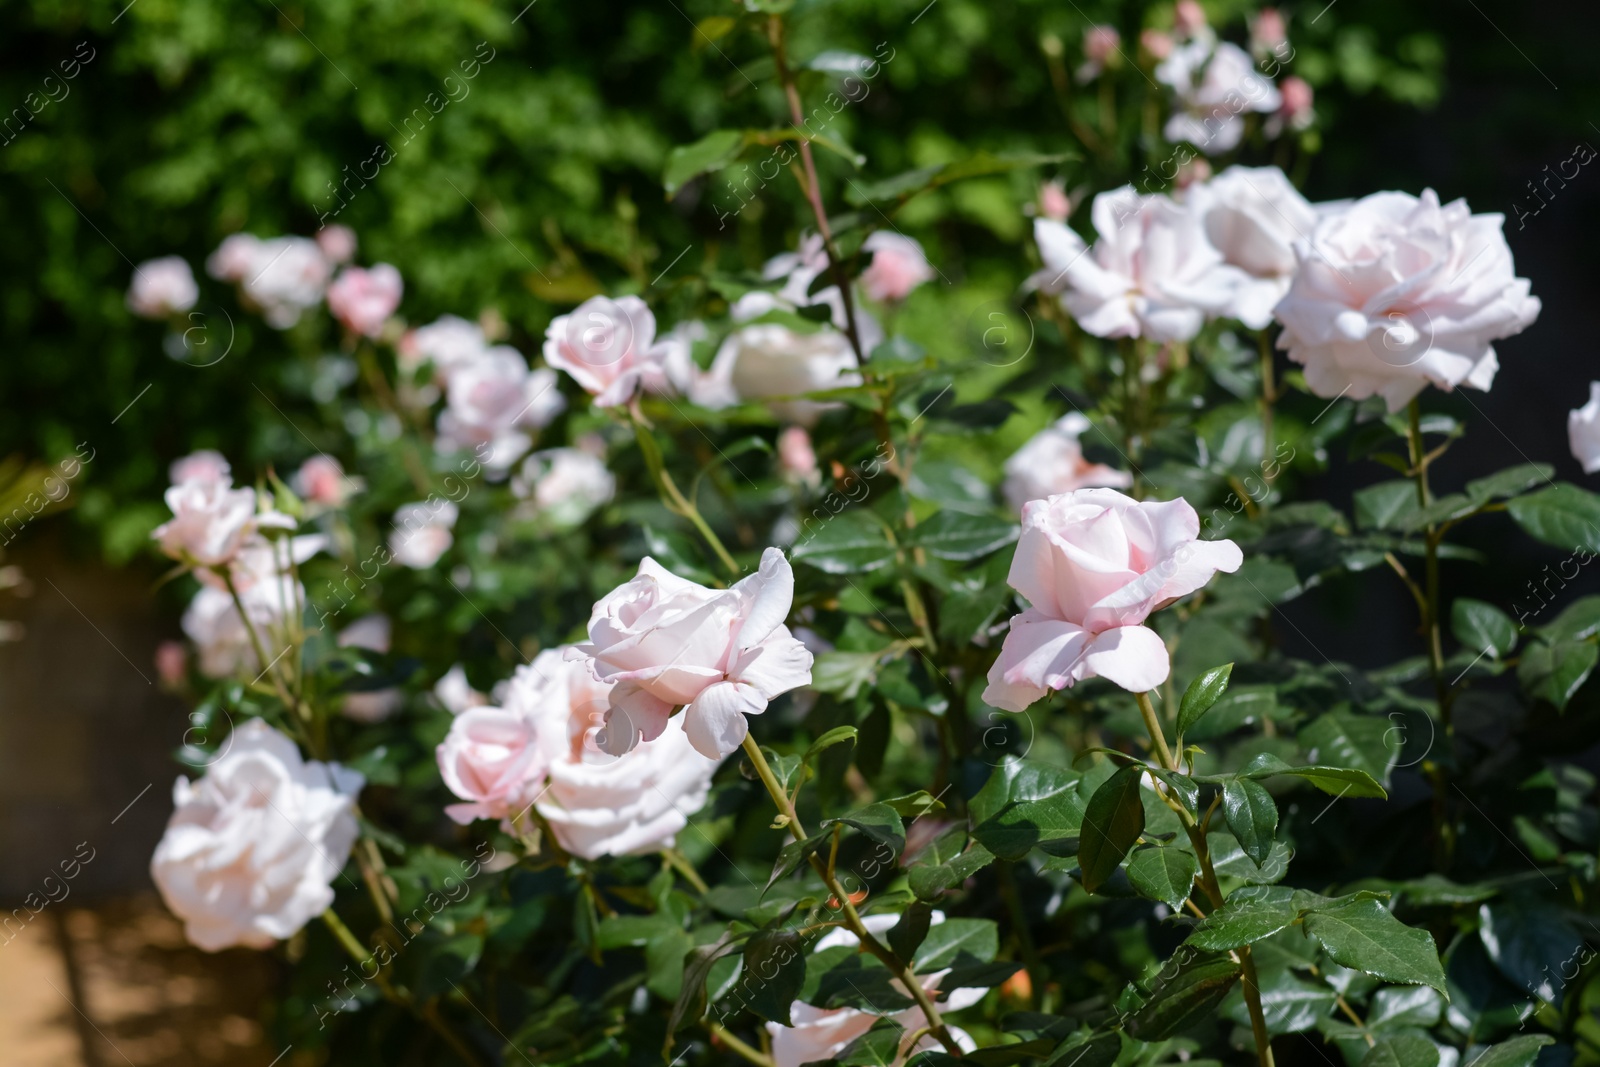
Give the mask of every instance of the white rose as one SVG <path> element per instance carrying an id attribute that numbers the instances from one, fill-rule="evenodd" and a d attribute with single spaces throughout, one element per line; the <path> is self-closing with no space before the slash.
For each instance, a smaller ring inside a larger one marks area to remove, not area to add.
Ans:
<path id="1" fill-rule="evenodd" d="M 403 280 L 397 268 L 388 263 L 379 263 L 370 268 L 346 267 L 327 290 L 326 297 L 330 312 L 350 331 L 374 339 L 381 334 L 385 324 L 399 305 L 404 289 Z"/>
<path id="2" fill-rule="evenodd" d="M 851 1043 L 871 1029 L 882 1016 L 853 1008 L 823 1009 L 796 1000 L 791 1007 L 792 1027 L 773 1022 L 764 1024 L 771 1038 L 773 1067 L 797 1067 L 809 1063 L 833 1060 Z M 988 991 L 981 988 L 961 988 L 952 991 L 941 1008 L 941 1013 L 969 1007 L 981 1001 Z M 846 928 L 835 928 L 816 941 L 813 953 L 833 948 L 859 946 L 859 938 Z M 912 1007 L 890 1017 L 909 1034 L 926 1029 L 928 1022 L 920 1007 Z M 899 914 L 881 914 L 864 917 L 863 924 L 869 932 L 881 938 L 899 921 Z M 965 1052 L 975 1051 L 976 1043 L 964 1030 L 945 1024 L 951 1036 Z M 944 1047 L 930 1035 L 926 1035 L 896 1063 L 901 1063 L 914 1051 L 940 1051 Z M 948 970 L 917 977 L 920 985 L 929 992 L 938 992 L 938 983 Z M 931 927 L 944 923 L 945 913 L 934 910 L 930 918 Z M 905 992 L 898 978 L 894 984 Z"/>
<path id="3" fill-rule="evenodd" d="M 510 485 L 515 496 L 529 501 L 533 514 L 544 517 L 557 526 L 572 527 L 582 523 L 597 509 L 610 501 L 615 494 L 616 480 L 602 458 L 580 448 L 561 448 L 538 452 L 530 455 Z"/>
<path id="4" fill-rule="evenodd" d="M 634 295 L 612 300 L 605 297 L 590 298 L 567 315 L 557 317 L 548 327 L 542 352 L 547 365 L 567 373 L 584 389 L 594 395 L 597 408 L 629 402 L 641 388 L 653 392 L 666 392 L 670 384 L 665 364 L 669 355 L 667 345 L 657 342 L 655 318 L 643 301 Z"/>
<path id="5" fill-rule="evenodd" d="M 409 373 L 414 371 L 424 362 L 431 364 L 439 381 L 444 383 L 457 368 L 473 362 L 489 348 L 483 329 L 478 324 L 454 315 L 446 314 L 427 325 L 408 331 L 402 338 L 398 348 L 400 367 Z"/>
<path id="6" fill-rule="evenodd" d="M 1442 206 L 1431 188 L 1419 198 L 1398 192 L 1375 193 L 1325 217 L 1295 246 L 1299 264 L 1289 291 L 1274 311 L 1284 328 L 1278 343 L 1294 361 L 1304 365 L 1306 382 L 1319 397 L 1383 397 L 1392 413 L 1401 409 L 1430 383 L 1448 391 L 1462 385 L 1487 391 L 1499 366 L 1491 342 L 1520 332 L 1537 318 L 1541 301 L 1529 295 L 1530 281 L 1516 277 L 1500 214 L 1473 215 L 1463 199 Z"/>
<path id="7" fill-rule="evenodd" d="M 1072 412 L 1039 432 L 1005 462 L 1003 493 L 1013 509 L 1019 512 L 1027 502 L 1086 487 L 1126 488 L 1132 485 L 1132 476 L 1103 464 L 1089 462 L 1084 458 L 1079 437 L 1092 426 L 1082 413 Z"/>
<path id="8" fill-rule="evenodd" d="M 509 346 L 494 346 L 450 373 L 447 389 L 447 408 L 439 415 L 436 447 L 444 453 L 461 448 L 478 450 L 485 469 L 492 478 L 502 475 L 530 448 L 531 438 L 524 430 L 545 427 L 566 404 L 556 388 L 556 375 L 547 367 L 530 371 L 522 355 Z"/>
<path id="9" fill-rule="evenodd" d="M 174 786 L 174 812 L 151 860 L 151 874 L 168 907 L 184 921 L 187 938 L 209 952 L 237 945 L 262 948 L 289 937 L 331 905 L 335 897 L 330 882 L 338 875 L 359 833 L 353 807 L 364 778 L 339 764 L 304 761 L 294 743 L 256 718 L 241 724 L 224 744 L 222 752 L 196 783 L 180 777 Z"/>
<path id="10" fill-rule="evenodd" d="M 471 707 L 485 705 L 488 701 L 486 695 L 472 688 L 462 665 L 458 663 L 454 665 L 435 683 L 433 694 L 438 703 L 453 715 L 457 715 Z"/>
<path id="11" fill-rule="evenodd" d="M 198 300 L 199 291 L 189 264 L 179 256 L 167 256 L 150 260 L 136 267 L 126 298 L 126 303 L 130 311 L 139 316 L 151 319 L 165 319 L 192 308 Z"/>
<path id="12" fill-rule="evenodd" d="M 220 483 L 225 486 L 231 486 L 231 466 L 223 455 L 213 450 L 200 450 L 172 462 L 169 468 L 169 478 L 173 485 L 191 481 Z"/>
<path id="13" fill-rule="evenodd" d="M 314 240 L 302 237 L 286 236 L 256 242 L 252 252 L 252 261 L 240 280 L 243 294 L 261 310 L 267 323 L 275 328 L 286 329 L 297 323 L 303 311 L 321 303 L 333 269 Z"/>
<path id="14" fill-rule="evenodd" d="M 445 739 L 437 746 L 436 755 L 442 778 L 451 792 L 466 802 L 445 807 L 445 814 L 463 826 L 478 818 L 515 820 L 533 803 L 542 786 L 545 758 L 536 743 L 536 726 L 523 715 L 509 710 L 485 705 L 468 708 L 456 716 Z"/>
<path id="15" fill-rule="evenodd" d="M 1297 263 L 1294 248 L 1295 240 L 1308 236 L 1317 222 L 1317 209 L 1307 202 L 1278 167 L 1248 168 L 1234 165 L 1209 182 L 1192 186 L 1186 194 L 1201 217 L 1206 236 L 1222 255 L 1226 263 L 1242 272 L 1233 299 L 1222 312 L 1256 330 L 1265 328 L 1272 320 L 1272 309 L 1288 291 Z"/>
<path id="16" fill-rule="evenodd" d="M 594 680 L 583 662 L 565 658 L 563 648 L 543 651 L 531 663 L 517 669 L 502 697 L 503 706 L 527 717 L 535 726 L 549 781 L 536 806 L 564 849 L 583 858 L 640 853 L 670 847 L 691 816 L 704 805 L 718 760 L 708 758 L 691 747 L 680 718 L 670 719 L 660 735 L 617 757 L 601 752 L 593 737 L 604 721 L 612 685 Z"/>
<path id="17" fill-rule="evenodd" d="M 733 332 L 722 344 L 707 375 L 697 384 L 691 399 L 705 407 L 720 408 L 744 401 L 763 400 L 780 417 L 799 423 L 814 424 L 828 405 L 799 398 L 808 393 L 861 385 L 858 362 L 847 337 L 837 330 L 827 328 L 804 334 L 773 322 L 746 326 Z"/>
<path id="18" fill-rule="evenodd" d="M 1600 469 L 1600 382 L 1592 382 L 1589 400 L 1585 405 L 1569 413 L 1568 425 L 1569 441 L 1572 453 L 1580 462 L 1585 473 L 1593 473 Z"/>
<path id="19" fill-rule="evenodd" d="M 394 518 L 394 525 L 389 538 L 389 549 L 394 560 L 412 569 L 425 569 L 431 567 L 454 544 L 452 530 L 459 513 L 457 506 L 449 501 L 432 500 L 404 505 L 397 509 Z"/>
<path id="20" fill-rule="evenodd" d="M 270 659 L 284 647 L 280 632 L 287 620 L 302 613 L 307 600 L 303 585 L 289 576 L 289 559 L 298 564 L 326 546 L 326 539 L 320 534 L 269 542 L 258 537 L 245 545 L 228 568 L 241 603 Z M 244 673 L 254 676 L 266 668 L 256 654 L 253 640 L 222 578 L 203 569 L 195 574 L 204 584 L 182 616 L 182 629 L 199 649 L 200 669 L 208 677 L 219 678 Z"/>
<path id="21" fill-rule="evenodd" d="M 1224 154 L 1238 146 L 1244 131 L 1243 111 L 1270 113 L 1277 111 L 1283 101 L 1272 81 L 1256 70 L 1249 53 L 1229 42 L 1218 43 L 1207 33 L 1174 50 L 1156 69 L 1156 79 L 1176 90 L 1178 109 L 1169 119 L 1162 133 L 1169 142 L 1190 141 L 1208 155 Z"/>
<path id="22" fill-rule="evenodd" d="M 250 233 L 235 233 L 226 238 L 206 261 L 206 272 L 218 280 L 237 283 L 243 281 L 251 272 L 252 265 L 257 263 L 261 240 Z"/>
<path id="23" fill-rule="evenodd" d="M 170 487 L 164 495 L 174 517 L 151 533 L 165 554 L 187 564 L 204 568 L 224 565 L 232 561 L 258 530 L 266 528 L 293 529 L 293 519 L 275 512 L 256 513 L 256 493 L 251 488 L 231 489 L 226 482 L 191 480 Z"/>
<path id="24" fill-rule="evenodd" d="M 758 571 L 725 590 L 710 589 L 672 574 L 647 556 L 640 564 L 638 575 L 595 603 L 588 628 L 590 642 L 569 652 L 591 656 L 590 669 L 597 679 L 614 683 L 606 725 L 596 740 L 604 750 L 618 756 L 662 734 L 674 709 L 685 706 L 683 727 L 695 749 L 709 758 L 722 758 L 739 747 L 748 730 L 745 716 L 761 714 L 777 695 L 810 683 L 812 655 L 784 626 L 793 599 L 793 571 L 780 550 L 767 548 Z"/>
<path id="25" fill-rule="evenodd" d="M 1061 294 L 1061 303 L 1085 331 L 1100 337 L 1146 337 L 1159 342 L 1188 341 L 1199 332 L 1207 316 L 1219 313 L 1232 299 L 1239 273 L 1224 266 L 1220 252 L 1207 240 L 1198 213 L 1161 195 L 1140 196 L 1130 185 L 1095 196 L 1091 215 L 1098 238 L 1091 249 L 1066 225 L 1047 219 L 1035 219 L 1035 235 L 1045 267 L 1029 281 L 1043 291 Z"/>

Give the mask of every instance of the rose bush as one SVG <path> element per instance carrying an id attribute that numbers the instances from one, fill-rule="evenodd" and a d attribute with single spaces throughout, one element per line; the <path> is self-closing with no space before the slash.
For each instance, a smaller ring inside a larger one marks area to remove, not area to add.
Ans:
<path id="1" fill-rule="evenodd" d="M 1434 196 L 1358 189 L 1313 205 L 1270 155 L 1309 162 L 1316 118 L 1289 74 L 1295 23 L 1269 10 L 1220 26 L 1189 0 L 1132 27 L 1085 27 L 1067 117 L 1091 159 L 995 153 L 858 176 L 846 143 L 805 124 L 894 62 L 795 44 L 800 8 L 701 22 L 708 40 L 771 50 L 757 68 L 783 110 L 713 131 L 671 153 L 662 184 L 709 240 L 697 255 L 643 242 L 620 212 L 618 274 L 571 258 L 527 278 L 564 313 L 509 322 L 492 302 L 414 321 L 416 297 L 392 271 L 360 265 L 354 234 L 225 239 L 207 269 L 306 355 L 279 383 L 287 428 L 247 477 L 245 458 L 198 452 L 177 464 L 154 546 L 188 572 L 190 659 L 164 651 L 161 678 L 196 703 L 180 757 L 198 767 L 152 870 L 197 945 L 272 947 L 293 963 L 275 1019 L 287 1041 L 326 1062 L 896 1064 L 1291 1062 L 1529 1064 L 1545 1044 L 1587 1048 L 1580 923 L 1596 900 L 1594 776 L 1569 758 L 1594 711 L 1600 600 L 1508 611 L 1466 592 L 1475 551 L 1456 528 L 1500 522 L 1585 564 L 1600 548 L 1600 498 L 1531 461 L 1498 472 L 1439 467 L 1465 428 L 1454 387 L 1493 385 L 1495 344 L 1535 324 L 1540 303 L 1516 272 L 1499 220 Z M 1325 657 L 1291 612 L 1311 590 L 1388 582 L 1415 607 L 1415 642 L 1375 668 Z M 958 241 L 919 220 L 918 205 L 1000 193 L 1016 220 L 1002 283 L 967 276 Z M 1386 473 L 1345 501 L 1314 496 L 1317 476 L 1346 454 Z M 1569 419 L 1574 454 L 1593 459 L 1594 399 Z M 714 239 L 741 190 L 736 253 Z M 159 305 L 135 278 L 129 307 Z"/>

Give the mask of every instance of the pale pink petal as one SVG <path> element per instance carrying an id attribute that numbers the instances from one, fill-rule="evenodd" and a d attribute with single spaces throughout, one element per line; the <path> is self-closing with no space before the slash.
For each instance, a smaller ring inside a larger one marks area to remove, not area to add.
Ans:
<path id="1" fill-rule="evenodd" d="M 1149 628 L 1141 626 L 1127 626 L 1105 631 L 1095 636 L 1082 656 L 1087 669 L 1084 676 L 1093 675 L 1105 678 L 1117 685 L 1132 692 L 1148 692 L 1165 682 L 1170 671 L 1169 654 L 1159 635 Z"/>

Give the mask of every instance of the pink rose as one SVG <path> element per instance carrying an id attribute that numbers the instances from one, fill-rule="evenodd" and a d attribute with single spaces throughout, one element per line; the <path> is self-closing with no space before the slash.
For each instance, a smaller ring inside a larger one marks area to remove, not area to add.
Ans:
<path id="1" fill-rule="evenodd" d="M 369 269 L 346 267 L 327 290 L 326 299 L 331 312 L 348 330 L 370 338 L 378 337 L 387 321 L 398 306 L 403 292 L 403 282 L 399 271 L 389 263 L 379 263 Z"/>
<path id="2" fill-rule="evenodd" d="M 1085 31 L 1083 43 L 1085 62 L 1077 71 L 1075 77 L 1081 83 L 1087 83 L 1100 75 L 1114 56 L 1120 56 L 1121 35 L 1114 27 L 1107 25 L 1093 25 Z"/>
<path id="3" fill-rule="evenodd" d="M 1188 38 L 1206 34 L 1208 28 L 1208 21 L 1203 8 L 1197 0 L 1179 0 L 1175 7 L 1174 15 L 1176 32 L 1181 37 Z"/>
<path id="4" fill-rule="evenodd" d="M 179 777 L 173 791 L 175 809 L 151 860 L 150 873 L 168 907 L 184 922 L 188 941 L 209 952 L 237 945 L 260 948 L 290 937 L 334 903 L 331 881 L 338 876 L 360 831 L 353 810 L 364 777 L 337 764 L 304 760 L 294 742 L 256 718 L 240 724 L 198 782 Z"/>
<path id="5" fill-rule="evenodd" d="M 1257 15 L 1251 27 L 1251 39 L 1253 47 L 1259 52 L 1270 54 L 1287 41 L 1286 23 L 1281 13 L 1276 8 L 1268 7 L 1262 9 Z"/>
<path id="6" fill-rule="evenodd" d="M 199 291 L 189 264 L 179 256 L 167 256 L 147 261 L 135 268 L 134 276 L 126 297 L 126 305 L 133 314 L 150 319 L 165 319 L 189 310 L 198 301 Z"/>
<path id="7" fill-rule="evenodd" d="M 346 477 L 341 464 L 334 458 L 325 454 L 320 454 L 307 459 L 292 478 L 291 483 L 296 493 L 308 501 L 330 507 L 339 507 L 346 501 L 354 488 L 352 480 Z"/>
<path id="8" fill-rule="evenodd" d="M 605 297 L 590 298 L 569 314 L 557 317 L 548 327 L 542 353 L 547 364 L 570 375 L 582 388 L 594 395 L 596 407 L 614 406 L 631 400 L 640 388 L 659 393 L 667 388 L 666 361 L 669 347 L 655 342 L 655 318 L 643 301 L 636 296 L 624 296 L 614 301 Z"/>
<path id="9" fill-rule="evenodd" d="M 337 265 L 349 262 L 357 249 L 357 237 L 353 230 L 346 226 L 335 224 L 321 227 L 314 236 L 319 247 L 328 261 Z"/>
<path id="10" fill-rule="evenodd" d="M 472 362 L 489 348 L 484 331 L 478 324 L 448 313 L 430 324 L 407 331 L 402 337 L 398 347 L 399 362 L 402 370 L 412 374 L 423 362 L 431 363 L 437 381 L 445 382 L 456 369 Z"/>
<path id="11" fill-rule="evenodd" d="M 394 561 L 413 569 L 425 569 L 434 565 L 453 543 L 453 528 L 460 512 L 453 502 L 436 499 L 404 505 L 396 510 L 389 539 L 389 550 Z"/>
<path id="12" fill-rule="evenodd" d="M 1279 116 L 1292 129 L 1306 129 L 1314 120 L 1314 92 L 1309 83 L 1297 76 L 1291 76 L 1284 79 L 1280 85 L 1281 102 Z"/>
<path id="13" fill-rule="evenodd" d="M 1305 368 L 1306 385 L 1318 396 L 1383 397 L 1390 412 L 1397 412 L 1430 384 L 1448 391 L 1462 385 L 1489 390 L 1499 365 L 1492 342 L 1518 333 L 1535 321 L 1541 306 L 1527 279 L 1517 277 L 1499 213 L 1473 215 L 1464 199 L 1442 205 L 1430 188 L 1420 198 L 1399 192 L 1380 192 L 1321 216 L 1314 228 L 1294 245 L 1298 264 L 1288 291 L 1273 312 L 1284 327 L 1277 344 Z"/>
<path id="14" fill-rule="evenodd" d="M 323 300 L 332 269 L 315 242 L 299 236 L 286 236 L 265 240 L 255 240 L 248 248 L 250 260 L 238 278 L 243 296 L 251 304 L 260 309 L 266 322 L 275 329 L 287 329 L 297 323 L 305 310 L 315 306 Z"/>
<path id="15" fill-rule="evenodd" d="M 816 456 L 809 433 L 803 426 L 790 426 L 781 431 L 777 440 L 777 451 L 780 467 L 786 476 L 800 482 L 816 484 L 820 477 Z"/>
<path id="16" fill-rule="evenodd" d="M 1122 488 L 1131 487 L 1133 479 L 1129 474 L 1102 464 L 1089 462 L 1083 455 L 1078 437 L 1092 427 L 1089 420 L 1079 412 L 1072 412 L 1039 432 L 1005 462 L 1004 496 L 1018 513 L 1031 501 L 1091 486 Z"/>
<path id="17" fill-rule="evenodd" d="M 1159 61 L 1164 60 L 1170 56 L 1174 48 L 1174 41 L 1170 34 L 1151 28 L 1147 28 L 1140 32 L 1140 43 L 1144 50 L 1153 58 Z"/>
<path id="18" fill-rule="evenodd" d="M 619 757 L 603 753 L 593 740 L 608 711 L 611 685 L 594 679 L 583 662 L 567 659 L 562 648 L 543 651 L 531 663 L 517 669 L 502 698 L 506 709 L 518 712 L 535 725 L 548 776 L 548 788 L 535 804 L 564 850 L 585 858 L 642 853 L 672 846 L 675 836 L 705 803 L 718 761 L 702 755 L 690 745 L 680 718 L 670 719 L 660 735 Z"/>
<path id="19" fill-rule="evenodd" d="M 169 477 L 172 484 L 176 485 L 191 481 L 231 485 L 231 466 L 223 455 L 213 450 L 200 450 L 172 462 L 169 468 Z"/>
<path id="20" fill-rule="evenodd" d="M 1041 184 L 1038 197 L 1038 210 L 1042 217 L 1059 222 L 1064 222 L 1072 212 L 1072 203 L 1067 195 L 1061 182 L 1056 180 Z"/>
<path id="21" fill-rule="evenodd" d="M 207 273 L 218 280 L 230 282 L 239 282 L 245 279 L 256 262 L 261 243 L 260 239 L 249 233 L 235 233 L 226 238 L 206 261 Z"/>
<path id="22" fill-rule="evenodd" d="M 435 753 L 445 785 L 465 802 L 445 807 L 445 812 L 452 820 L 464 825 L 478 818 L 511 819 L 533 804 L 542 783 L 545 761 L 536 743 L 537 733 L 532 721 L 519 713 L 487 705 L 465 709 L 453 719 L 450 731 Z"/>
<path id="23" fill-rule="evenodd" d="M 170 487 L 164 497 L 174 516 L 151 534 L 168 556 L 193 566 L 209 568 L 229 564 L 260 528 L 294 528 L 294 520 L 277 513 L 256 514 L 256 493 L 250 488 L 232 489 L 224 482 L 189 481 Z"/>
<path id="24" fill-rule="evenodd" d="M 596 740 L 602 749 L 617 756 L 661 735 L 674 709 L 685 706 L 683 727 L 694 749 L 717 760 L 738 749 L 748 730 L 745 716 L 761 714 L 777 695 L 810 683 L 812 655 L 783 625 L 792 603 L 794 578 L 790 564 L 779 549 L 767 548 L 758 571 L 725 590 L 710 589 L 672 574 L 647 556 L 635 577 L 595 604 L 588 627 L 590 641 L 573 652 L 591 657 L 590 670 L 597 679 L 614 683 L 606 726 Z"/>
<path id="25" fill-rule="evenodd" d="M 436 448 L 445 452 L 460 449 L 474 449 L 490 475 L 501 476 L 531 447 L 532 439 L 524 430 L 545 427 L 566 405 L 556 387 L 556 375 L 548 368 L 529 369 L 521 353 L 508 346 L 495 346 L 456 368 L 449 376 L 446 409 L 439 415 Z"/>
<path id="26" fill-rule="evenodd" d="M 863 250 L 873 253 L 870 265 L 861 275 L 860 282 L 865 293 L 870 299 L 881 302 L 902 301 L 912 290 L 935 275 L 920 244 L 913 239 L 897 233 L 878 231 L 870 235 L 862 245 Z"/>
<path id="27" fill-rule="evenodd" d="M 181 687 L 187 677 L 188 665 L 187 649 L 181 642 L 173 640 L 161 641 L 155 650 L 154 661 L 157 672 L 164 686 L 170 689 Z"/>
<path id="28" fill-rule="evenodd" d="M 1152 611 L 1205 585 L 1218 570 L 1233 572 L 1243 561 L 1239 548 L 1230 540 L 1199 541 L 1199 518 L 1185 500 L 1138 502 L 1112 489 L 1094 487 L 1031 502 L 1023 509 L 1023 529 L 1007 581 L 1032 604 L 1013 619 L 982 699 L 995 707 L 1018 712 L 1055 690 L 1098 675 L 1130 691 L 1145 692 L 1161 684 L 1169 676 L 1169 655 L 1159 635 L 1142 624 Z"/>

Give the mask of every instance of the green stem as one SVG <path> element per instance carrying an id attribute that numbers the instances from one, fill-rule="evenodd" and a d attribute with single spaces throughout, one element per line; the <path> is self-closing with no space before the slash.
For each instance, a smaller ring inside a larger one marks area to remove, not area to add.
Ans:
<path id="1" fill-rule="evenodd" d="M 760 1067 L 773 1067 L 774 1062 L 771 1058 L 739 1038 L 715 1020 L 706 1020 L 705 1024 L 708 1030 L 716 1039 L 741 1058 Z"/>
<path id="2" fill-rule="evenodd" d="M 1259 331 L 1260 369 L 1261 384 L 1260 417 L 1263 435 L 1262 461 L 1264 478 L 1266 466 L 1274 454 L 1274 407 L 1277 396 L 1274 375 L 1274 359 L 1268 329 Z"/>
<path id="3" fill-rule="evenodd" d="M 666 469 L 662 455 L 654 439 L 635 410 L 630 415 L 635 434 L 648 468 L 668 509 L 689 521 L 697 530 L 731 575 L 736 578 L 743 572 L 694 504 L 683 495 Z"/>
<path id="4" fill-rule="evenodd" d="M 676 848 L 669 848 L 661 850 L 667 865 L 679 873 L 703 896 L 710 892 L 710 888 L 701 877 L 690 862 Z"/>
<path id="5" fill-rule="evenodd" d="M 908 965 L 903 962 L 865 927 L 848 894 L 838 882 L 830 867 L 813 852 L 808 859 L 844 912 L 846 923 L 864 948 L 893 971 L 924 1014 L 930 1030 L 951 1055 L 960 1058 L 965 1054 L 950 1035 L 937 1008 Z M 805 840 L 806 834 L 793 806 L 753 737 L 747 734 L 741 745 L 795 840 Z"/>
<path id="6" fill-rule="evenodd" d="M 1274 1067 L 1274 1060 L 1262 1005 L 1257 969 L 1249 946 L 1242 946 L 1236 953 L 1242 972 L 1241 989 L 1250 1019 L 1260 1067 Z M 1162 795 L 1181 820 L 1199 862 L 1201 886 L 1214 910 L 1223 904 L 1225 899 L 1216 875 L 1204 830 L 1179 800 L 1167 798 L 1164 789 Z M 1167 743 L 1160 723 L 1148 693 L 1136 693 L 1136 698 L 1153 748 L 1163 769 L 1175 773 L 1181 773 Z M 1163 789 L 1162 783 L 1156 781 L 1158 790 Z"/>

